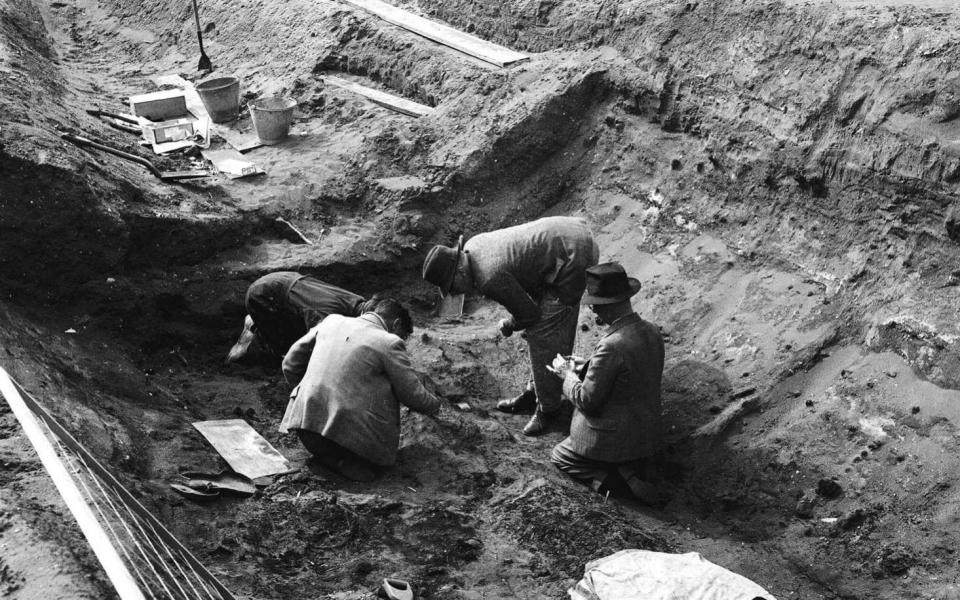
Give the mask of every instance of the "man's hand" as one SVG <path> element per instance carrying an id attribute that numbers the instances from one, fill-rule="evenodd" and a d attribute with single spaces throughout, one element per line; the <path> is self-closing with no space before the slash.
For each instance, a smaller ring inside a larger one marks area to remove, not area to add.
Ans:
<path id="1" fill-rule="evenodd" d="M 575 373 L 577 368 L 576 357 L 565 357 L 559 354 L 558 353 L 549 366 L 547 364 L 547 370 L 557 375 L 560 379 L 564 379 L 569 371 Z"/>
<path id="2" fill-rule="evenodd" d="M 498 328 L 500 333 L 505 337 L 509 337 L 513 334 L 515 330 L 514 325 L 512 319 L 501 319 L 498 324 Z"/>

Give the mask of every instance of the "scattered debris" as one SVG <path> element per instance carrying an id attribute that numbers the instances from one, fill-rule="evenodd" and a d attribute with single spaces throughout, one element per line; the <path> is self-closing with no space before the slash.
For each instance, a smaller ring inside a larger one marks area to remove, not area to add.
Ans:
<path id="1" fill-rule="evenodd" d="M 216 150 L 208 149 L 202 150 L 201 153 L 205 159 L 209 160 L 217 170 L 232 179 L 257 175 L 265 173 L 255 164 L 246 159 L 234 149 L 224 147 Z"/>

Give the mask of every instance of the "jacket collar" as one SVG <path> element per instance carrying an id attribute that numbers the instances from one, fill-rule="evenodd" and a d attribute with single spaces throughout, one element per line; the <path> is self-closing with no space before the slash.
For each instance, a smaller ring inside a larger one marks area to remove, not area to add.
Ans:
<path id="1" fill-rule="evenodd" d="M 641 318 L 636 312 L 632 312 L 617 319 L 611 324 L 607 328 L 605 335 L 605 337 L 610 335 L 622 328 L 634 323 L 640 322 Z"/>
<path id="2" fill-rule="evenodd" d="M 366 312 L 359 316 L 358 318 L 380 327 L 389 332 L 385 322 L 381 316 L 374 312 Z"/>

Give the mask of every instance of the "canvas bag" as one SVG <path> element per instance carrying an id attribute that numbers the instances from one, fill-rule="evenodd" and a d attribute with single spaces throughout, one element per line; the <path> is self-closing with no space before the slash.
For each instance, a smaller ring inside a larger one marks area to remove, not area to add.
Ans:
<path id="1" fill-rule="evenodd" d="M 773 596 L 752 581 L 706 560 L 698 553 L 672 554 L 633 549 L 622 551 L 587 563 L 584 576 L 576 586 L 567 590 L 571 600 L 776 600 Z"/>

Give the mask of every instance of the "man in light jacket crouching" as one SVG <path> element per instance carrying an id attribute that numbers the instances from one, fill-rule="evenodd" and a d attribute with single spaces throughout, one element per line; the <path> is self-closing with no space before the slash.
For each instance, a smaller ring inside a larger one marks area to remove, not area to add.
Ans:
<path id="1" fill-rule="evenodd" d="M 434 415 L 440 410 L 440 400 L 425 389 L 411 366 L 404 342 L 413 330 L 409 311 L 392 298 L 375 299 L 358 318 L 332 314 L 311 329 L 291 347 L 284 358 L 282 368 L 287 381 L 295 387 L 280 426 L 280 432 L 295 432 L 305 447 L 325 465 L 350 479 L 368 481 L 373 479 L 376 467 L 392 465 L 396 461 L 400 429 L 400 404 L 427 415 Z"/>

